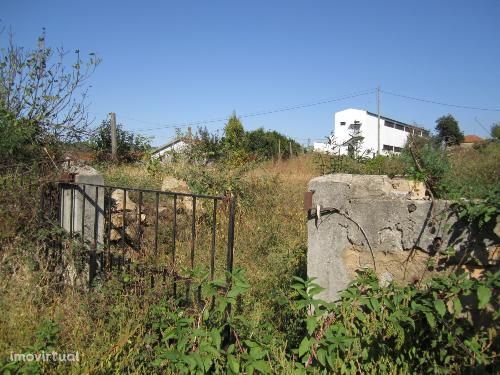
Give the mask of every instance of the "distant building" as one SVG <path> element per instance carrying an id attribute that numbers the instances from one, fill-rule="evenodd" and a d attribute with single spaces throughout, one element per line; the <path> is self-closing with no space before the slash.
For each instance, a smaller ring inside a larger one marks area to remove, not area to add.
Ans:
<path id="1" fill-rule="evenodd" d="M 334 141 L 338 148 L 333 149 L 331 145 L 323 143 L 314 143 L 314 150 L 321 152 L 335 152 L 341 155 L 346 155 L 355 151 L 359 154 L 367 156 L 374 156 L 378 153 L 388 155 L 394 153 L 399 153 L 405 145 L 408 135 L 413 134 L 419 136 L 429 136 L 429 131 L 423 128 L 416 126 L 407 124 L 384 116 L 380 116 L 380 141 L 379 141 L 378 118 L 377 114 L 363 110 L 355 109 L 346 109 L 335 113 L 334 128 Z"/>
<path id="2" fill-rule="evenodd" d="M 168 161 L 172 159 L 175 155 L 183 152 L 188 146 L 187 141 L 183 138 L 176 138 L 161 146 L 154 150 L 151 155 L 152 158 L 158 158 L 161 160 Z"/>
<path id="3" fill-rule="evenodd" d="M 467 135 L 463 137 L 465 138 L 464 139 L 460 146 L 465 147 L 471 147 L 476 144 L 480 144 L 485 142 L 484 139 L 476 135 Z"/>

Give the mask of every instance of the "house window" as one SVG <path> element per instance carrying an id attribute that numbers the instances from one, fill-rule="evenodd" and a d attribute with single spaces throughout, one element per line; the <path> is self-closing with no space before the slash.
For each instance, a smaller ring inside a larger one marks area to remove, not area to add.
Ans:
<path id="1" fill-rule="evenodd" d="M 385 121 L 384 125 L 391 128 L 394 128 L 394 123 L 393 123 L 389 121 Z"/>
<path id="2" fill-rule="evenodd" d="M 402 148 L 400 147 L 396 147 L 395 145 L 394 150 L 394 152 L 401 152 L 402 150 Z"/>
<path id="3" fill-rule="evenodd" d="M 393 146 L 387 145 L 384 144 L 383 146 L 383 150 L 386 151 L 393 151 Z"/>
<path id="4" fill-rule="evenodd" d="M 345 123 L 347 122 L 344 121 L 340 122 L 341 127 L 342 126 L 347 124 Z"/>
<path id="5" fill-rule="evenodd" d="M 396 124 L 395 127 L 396 129 L 400 130 L 404 130 L 404 126 Z"/>

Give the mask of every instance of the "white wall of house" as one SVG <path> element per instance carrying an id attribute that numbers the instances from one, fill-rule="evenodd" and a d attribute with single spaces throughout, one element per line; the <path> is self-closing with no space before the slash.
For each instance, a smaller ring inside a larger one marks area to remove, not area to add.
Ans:
<path id="1" fill-rule="evenodd" d="M 377 115 L 364 110 L 354 109 L 350 108 L 336 113 L 334 117 L 334 137 L 336 145 L 343 145 L 336 151 L 342 155 L 348 154 L 348 146 L 346 143 L 358 128 L 360 136 L 364 137 L 360 147 L 359 153 L 368 156 L 376 156 L 378 148 L 378 119 Z M 416 127 L 394 120 L 381 116 L 380 123 L 380 154 L 387 155 L 395 152 L 398 153 L 403 148 L 410 133 L 415 133 L 422 136 L 426 131 Z M 314 150 L 320 152 L 332 152 L 332 148 L 328 145 L 320 143 L 314 143 Z"/>
<path id="2" fill-rule="evenodd" d="M 173 153 L 181 153 L 186 149 L 188 145 L 187 143 L 183 141 L 178 141 L 180 142 L 175 143 L 170 146 L 165 148 L 158 151 L 153 152 L 151 156 L 152 158 L 169 159 Z"/>

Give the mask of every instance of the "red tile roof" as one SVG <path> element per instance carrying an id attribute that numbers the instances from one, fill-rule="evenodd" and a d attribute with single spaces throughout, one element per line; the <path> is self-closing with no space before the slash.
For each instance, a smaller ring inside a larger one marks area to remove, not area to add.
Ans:
<path id="1" fill-rule="evenodd" d="M 476 135 L 466 135 L 464 138 L 463 143 L 479 143 L 483 141 L 483 139 Z"/>

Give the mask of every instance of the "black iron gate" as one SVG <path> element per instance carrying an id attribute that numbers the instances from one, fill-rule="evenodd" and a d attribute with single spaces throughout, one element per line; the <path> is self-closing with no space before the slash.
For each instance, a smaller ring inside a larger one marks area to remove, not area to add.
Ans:
<path id="1" fill-rule="evenodd" d="M 219 196 L 133 188 L 87 183 L 65 181 L 46 183 L 40 191 L 40 215 L 43 220 L 54 222 L 66 230 L 69 237 L 80 242 L 88 260 L 88 282 L 92 285 L 97 277 L 103 277 L 116 272 L 130 276 L 144 288 L 146 284 L 152 287 L 158 283 L 169 286 L 170 294 L 175 298 L 183 295 L 187 298 L 201 299 L 202 289 L 201 282 L 212 280 L 216 277 L 225 277 L 226 271 L 232 272 L 233 264 L 235 213 L 236 202 L 234 197 Z"/>

